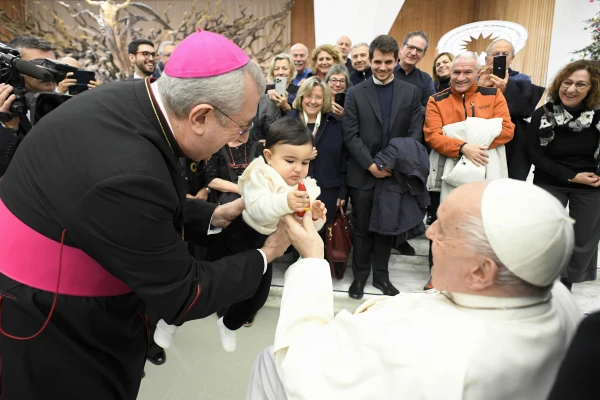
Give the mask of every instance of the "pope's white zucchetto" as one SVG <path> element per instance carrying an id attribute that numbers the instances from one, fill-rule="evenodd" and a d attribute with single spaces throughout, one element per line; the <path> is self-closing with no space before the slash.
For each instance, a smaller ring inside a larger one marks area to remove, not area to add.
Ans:
<path id="1" fill-rule="evenodd" d="M 574 243 L 573 221 L 559 201 L 544 189 L 525 182 L 509 179 L 497 179 L 488 184 L 483 194 L 481 208 L 483 227 L 493 250 L 504 266 L 517 276 L 525 281 L 537 286 L 549 286 L 558 276 L 570 258 Z"/>

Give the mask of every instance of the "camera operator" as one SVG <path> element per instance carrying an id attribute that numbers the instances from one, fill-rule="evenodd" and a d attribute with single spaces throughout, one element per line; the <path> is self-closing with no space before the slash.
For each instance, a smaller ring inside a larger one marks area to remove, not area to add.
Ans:
<path id="1" fill-rule="evenodd" d="M 16 97 L 13 91 L 13 87 L 4 83 L 0 85 L 0 152 L 4 153 L 0 155 L 0 177 L 4 174 L 11 156 L 1 156 L 10 153 L 12 154 L 22 139 L 32 126 L 29 120 L 29 111 L 27 116 L 15 116 L 11 114 L 10 108 Z M 55 54 L 49 43 L 41 39 L 29 37 L 18 37 L 7 43 L 7 46 L 19 51 L 22 60 L 35 62 L 43 60 L 47 58 L 52 59 L 56 59 Z M 57 85 L 53 82 L 44 82 L 38 79 L 22 74 L 21 75 L 26 90 L 33 93 L 42 92 L 53 92 Z"/>
<path id="2" fill-rule="evenodd" d="M 66 78 L 58 84 L 58 86 L 56 90 L 58 93 L 65 94 L 69 92 L 69 88 L 77 84 L 77 80 L 71 77 L 75 74 L 72 72 L 68 72 Z M 81 64 L 75 59 L 71 57 L 62 57 L 59 61 L 63 63 L 68 64 L 76 68 L 81 69 Z M 89 89 L 94 88 L 98 86 L 98 82 L 92 79 L 87 85 Z"/>

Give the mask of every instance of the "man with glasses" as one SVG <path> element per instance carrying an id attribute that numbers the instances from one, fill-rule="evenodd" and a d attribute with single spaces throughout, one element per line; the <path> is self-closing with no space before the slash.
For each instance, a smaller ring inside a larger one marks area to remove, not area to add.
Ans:
<path id="1" fill-rule="evenodd" d="M 427 73 L 417 68 L 417 64 L 422 60 L 429 46 L 429 39 L 425 32 L 421 31 L 414 31 L 408 33 L 404 38 L 402 47 L 399 54 L 399 61 L 394 75 L 399 79 L 415 86 L 420 89 L 420 97 L 424 113 L 424 108 L 430 96 L 434 94 L 435 90 L 431 76 Z"/>
<path id="2" fill-rule="evenodd" d="M 127 80 L 143 79 L 154 74 L 156 67 L 156 63 L 158 60 L 158 55 L 154 49 L 154 44 L 150 41 L 146 39 L 136 39 L 129 43 L 128 47 L 129 59 L 134 69 L 134 74 L 128 77 Z"/>
<path id="3" fill-rule="evenodd" d="M 168 61 L 176 46 L 175 42 L 171 41 L 164 41 L 159 44 L 157 52 L 160 58 L 156 66 L 153 76 L 158 79 L 161 75 Z"/>
<path id="4" fill-rule="evenodd" d="M 241 215 L 244 205 L 241 199 L 222 206 L 186 197 L 187 187 L 179 168 L 178 157 L 187 157 L 197 162 L 208 159 L 229 141 L 248 141 L 248 130 L 265 86 L 263 71 L 235 44 L 223 36 L 205 30 L 188 35 L 175 50 L 159 80 L 140 79 L 125 83 L 104 85 L 65 104 L 43 118 L 24 139 L 0 185 L 0 298 L 2 309 L 0 344 L 2 399 L 103 399 L 136 400 L 146 357 L 148 335 L 146 313 L 150 308 L 167 324 L 180 325 L 187 321 L 201 318 L 255 295 L 268 264 L 291 245 L 282 228 L 271 235 L 260 249 L 254 249 L 214 262 L 199 261 L 190 255 L 185 240 L 207 245 L 209 237 Z"/>
<path id="5" fill-rule="evenodd" d="M 505 145 L 509 178 L 521 180 L 526 180 L 531 170 L 531 163 L 527 149 L 526 133 L 529 126 L 528 119 L 534 111 L 546 88 L 532 84 L 529 76 L 513 70 L 510 67 L 515 57 L 514 45 L 506 39 L 497 39 L 490 44 L 486 51 L 486 65 L 480 72 L 479 86 L 498 88 L 504 95 L 510 112 L 511 120 L 515 125 L 514 139 Z M 492 74 L 494 58 L 506 56 L 507 73 L 504 79 Z"/>

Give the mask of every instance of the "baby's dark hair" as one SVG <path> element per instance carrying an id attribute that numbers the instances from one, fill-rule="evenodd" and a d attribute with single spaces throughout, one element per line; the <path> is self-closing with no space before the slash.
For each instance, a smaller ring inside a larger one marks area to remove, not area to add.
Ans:
<path id="1" fill-rule="evenodd" d="M 312 134 L 300 120 L 296 118 L 280 118 L 271 124 L 266 135 L 265 148 L 272 150 L 272 147 L 278 144 L 288 144 L 296 146 L 300 146 L 309 143 L 313 146 L 313 138 Z"/>

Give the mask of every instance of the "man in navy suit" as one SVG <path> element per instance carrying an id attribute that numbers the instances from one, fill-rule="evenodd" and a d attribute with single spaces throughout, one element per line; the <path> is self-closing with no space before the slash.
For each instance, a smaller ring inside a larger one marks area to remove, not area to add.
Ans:
<path id="1" fill-rule="evenodd" d="M 348 167 L 347 180 L 355 218 L 354 251 L 352 264 L 354 280 L 349 290 L 350 298 L 361 299 L 364 293 L 364 287 L 372 266 L 373 272 L 373 285 L 387 295 L 396 295 L 399 291 L 389 282 L 388 264 L 394 237 L 380 235 L 369 231 L 369 227 L 374 191 L 377 180 L 391 176 L 391 171 L 375 164 L 373 157 L 394 137 L 412 137 L 421 142 L 422 137 L 423 117 L 419 90 L 414 86 L 394 78 L 394 71 L 398 57 L 399 47 L 397 41 L 389 35 L 380 35 L 370 44 L 369 53 L 373 77 L 348 90 L 345 103 L 345 114 L 343 119 L 344 141 L 350 155 Z"/>

